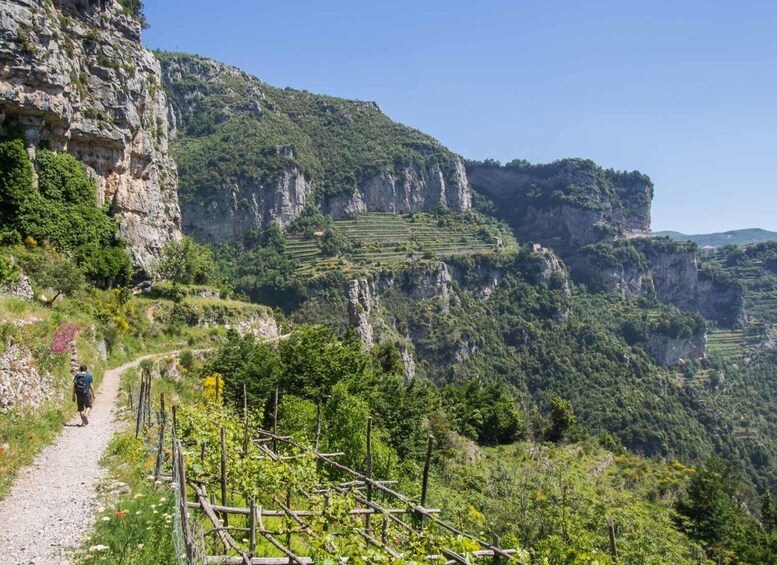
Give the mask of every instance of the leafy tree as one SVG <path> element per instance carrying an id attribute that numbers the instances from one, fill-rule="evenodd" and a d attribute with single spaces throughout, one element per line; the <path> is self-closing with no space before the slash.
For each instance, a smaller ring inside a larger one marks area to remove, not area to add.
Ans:
<path id="1" fill-rule="evenodd" d="M 156 262 L 152 269 L 156 276 L 177 284 L 208 284 L 216 282 L 216 268 L 211 251 L 208 247 L 194 242 L 190 237 L 186 236 L 179 241 L 173 241 L 168 243 L 163 247 L 160 257 Z"/>
<path id="2" fill-rule="evenodd" d="M 568 434 L 571 429 L 576 423 L 576 418 L 571 403 L 555 394 L 551 398 L 550 426 L 548 432 L 548 439 L 557 443 L 563 440 Z"/>
<path id="3" fill-rule="evenodd" d="M 51 304 L 59 297 L 63 295 L 71 295 L 83 287 L 85 281 L 83 273 L 75 263 L 67 257 L 52 250 L 42 249 L 37 249 L 30 251 L 16 250 L 21 267 L 27 272 L 36 288 L 42 291 L 49 290 L 54 293 L 52 297 L 47 297 L 47 303 Z"/>

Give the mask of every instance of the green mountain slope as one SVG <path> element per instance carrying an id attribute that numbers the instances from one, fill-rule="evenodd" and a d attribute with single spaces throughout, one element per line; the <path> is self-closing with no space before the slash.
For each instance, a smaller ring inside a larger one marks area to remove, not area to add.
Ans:
<path id="1" fill-rule="evenodd" d="M 740 246 L 770 241 L 777 241 L 777 232 L 773 232 L 758 228 L 745 229 L 714 233 L 689 235 L 674 231 L 665 231 L 655 232 L 656 236 L 664 237 L 664 236 L 676 241 L 691 241 L 702 247 L 721 247 L 727 245 L 735 245 Z"/>

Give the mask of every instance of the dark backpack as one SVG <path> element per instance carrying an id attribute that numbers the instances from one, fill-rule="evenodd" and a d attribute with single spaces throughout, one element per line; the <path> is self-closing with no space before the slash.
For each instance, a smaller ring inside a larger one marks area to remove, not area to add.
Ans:
<path id="1" fill-rule="evenodd" d="M 89 377 L 88 373 L 77 373 L 74 379 L 74 385 L 76 394 L 84 396 L 90 392 L 90 388 Z"/>

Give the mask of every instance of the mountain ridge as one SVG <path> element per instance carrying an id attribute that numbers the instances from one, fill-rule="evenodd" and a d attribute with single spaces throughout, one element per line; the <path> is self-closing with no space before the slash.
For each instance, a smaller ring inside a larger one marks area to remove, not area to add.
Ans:
<path id="1" fill-rule="evenodd" d="M 687 234 L 677 231 L 667 230 L 654 232 L 654 235 L 660 237 L 668 237 L 673 240 L 678 241 L 691 241 L 702 247 L 721 247 L 725 245 L 738 245 L 740 246 L 771 241 L 777 241 L 777 232 L 767 230 L 760 228 L 746 228 L 744 229 L 731 230 L 720 232 L 715 232 L 700 234 Z"/>

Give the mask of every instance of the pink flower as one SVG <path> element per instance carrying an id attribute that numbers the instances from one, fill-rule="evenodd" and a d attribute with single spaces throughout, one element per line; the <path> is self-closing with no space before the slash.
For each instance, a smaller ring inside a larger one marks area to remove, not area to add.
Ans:
<path id="1" fill-rule="evenodd" d="M 74 323 L 62 323 L 53 336 L 50 348 L 50 352 L 55 354 L 64 352 L 75 339 L 78 332 L 78 326 Z"/>

